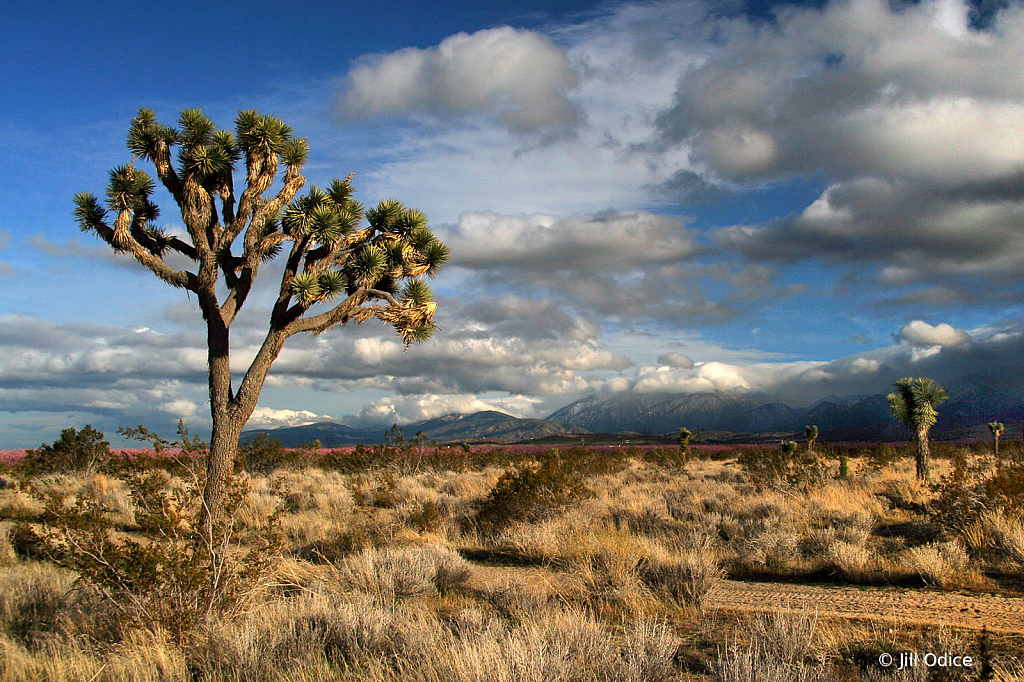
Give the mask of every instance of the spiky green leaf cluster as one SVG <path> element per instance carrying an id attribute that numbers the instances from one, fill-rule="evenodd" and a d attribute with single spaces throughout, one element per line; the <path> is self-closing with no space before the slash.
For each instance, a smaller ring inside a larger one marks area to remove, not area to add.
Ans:
<path id="1" fill-rule="evenodd" d="M 947 393 L 931 379 L 904 377 L 895 382 L 894 386 L 897 390 L 887 396 L 891 413 L 915 432 L 926 431 L 935 424 L 938 414 L 935 407 L 945 401 L 948 397 Z"/>
<path id="2" fill-rule="evenodd" d="M 110 173 L 107 191 L 108 205 L 112 210 L 118 211 L 127 209 L 131 211 L 144 210 L 155 185 L 151 177 L 143 171 L 135 169 L 133 164 L 115 167 Z"/>
<path id="3" fill-rule="evenodd" d="M 265 156 L 273 154 L 281 154 L 286 151 L 291 154 L 293 159 L 308 153 L 308 148 L 303 141 L 295 140 L 292 135 L 292 128 L 276 117 L 264 115 L 255 110 L 246 110 L 239 113 L 236 119 L 236 133 L 240 149 L 246 154 Z"/>
<path id="4" fill-rule="evenodd" d="M 154 159 L 161 144 L 169 148 L 178 142 L 178 131 L 172 127 L 159 124 L 152 109 L 146 108 L 140 108 L 135 116 L 131 121 L 127 142 L 129 148 L 138 156 L 145 159 Z"/>
<path id="5" fill-rule="evenodd" d="M 107 216 L 107 212 L 100 204 L 94 194 L 88 192 L 86 193 L 76 193 L 73 200 L 75 205 L 74 216 L 82 232 L 93 232 L 104 222 Z"/>

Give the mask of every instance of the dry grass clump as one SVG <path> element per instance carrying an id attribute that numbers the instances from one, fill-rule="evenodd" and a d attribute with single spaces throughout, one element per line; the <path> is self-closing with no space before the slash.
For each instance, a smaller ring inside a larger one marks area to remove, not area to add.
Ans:
<path id="1" fill-rule="evenodd" d="M 651 557 L 642 566 L 641 571 L 644 582 L 657 596 L 679 606 L 687 606 L 703 609 L 707 595 L 722 582 L 724 574 L 719 562 L 719 549 L 716 542 L 707 535 L 691 535 L 677 553 L 660 547 L 655 547 Z"/>
<path id="2" fill-rule="evenodd" d="M 382 603 L 392 603 L 400 599 L 431 594 L 445 594 L 463 586 L 470 576 L 470 566 L 462 556 L 452 550 L 434 546 L 405 548 L 369 549 L 349 556 L 337 567 L 336 578 L 345 586 L 368 595 Z"/>
<path id="3" fill-rule="evenodd" d="M 934 542 L 911 548 L 904 553 L 904 565 L 918 575 L 929 585 L 946 588 L 968 585 L 977 581 L 976 572 L 971 570 L 969 557 L 965 549 L 958 541 Z"/>
<path id="4" fill-rule="evenodd" d="M 386 605 L 362 595 L 306 596 L 268 607 L 256 617 L 238 625 L 224 625 L 192 664 L 209 673 L 208 679 L 241 679 L 258 682 L 287 678 L 313 681 L 338 679 L 339 670 L 349 673 L 340 679 L 387 681 L 517 682 L 524 681 L 579 682 L 601 680 L 629 682 L 654 682 L 671 678 L 675 640 L 665 624 L 643 620 L 625 624 L 620 644 L 610 637 L 607 629 L 586 610 L 545 607 L 511 620 L 472 606 L 444 616 L 417 602 Z"/>
<path id="5" fill-rule="evenodd" d="M 796 614 L 788 611 L 778 611 L 770 614 L 758 614 L 746 626 L 748 640 L 744 643 L 734 642 L 726 646 L 713 666 L 714 679 L 720 682 L 823 682 L 834 680 L 833 673 L 826 665 L 825 656 L 819 645 L 818 621 L 816 617 L 804 612 Z"/>
<path id="6" fill-rule="evenodd" d="M 962 536 L 972 554 L 978 554 L 990 552 L 1001 558 L 1024 565 L 1024 519 L 1012 519 L 999 512 L 989 512 L 976 522 L 964 529 Z"/>
<path id="7" fill-rule="evenodd" d="M 43 513 L 43 505 L 37 500 L 16 487 L 0 488 L 0 519 L 25 520 L 37 519 Z"/>
<path id="8" fill-rule="evenodd" d="M 528 614 L 539 612 L 547 606 L 551 597 L 549 585 L 533 581 L 529 582 L 515 578 L 510 577 L 491 584 L 484 588 L 482 595 L 486 601 L 496 608 L 498 612 L 508 617 L 518 618 Z"/>
<path id="9" fill-rule="evenodd" d="M 856 579 L 863 575 L 867 566 L 871 559 L 871 552 L 861 545 L 838 541 L 828 547 L 826 554 L 826 560 L 830 566 L 846 577 Z"/>

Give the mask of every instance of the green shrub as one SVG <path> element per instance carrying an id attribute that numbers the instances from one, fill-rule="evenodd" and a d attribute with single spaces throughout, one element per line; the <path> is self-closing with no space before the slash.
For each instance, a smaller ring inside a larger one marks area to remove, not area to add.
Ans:
<path id="1" fill-rule="evenodd" d="M 295 449 L 285 449 L 280 442 L 265 434 L 259 434 L 239 445 L 236 461 L 239 468 L 252 473 L 268 474 L 280 468 L 297 467 L 305 466 L 315 459 L 320 449 L 320 441 L 315 441 Z"/>
<path id="2" fill-rule="evenodd" d="M 887 443 L 879 443 L 870 452 L 868 460 L 868 465 L 872 470 L 879 471 L 883 469 L 889 468 L 897 462 L 901 457 L 902 453 L 891 445 Z"/>
<path id="3" fill-rule="evenodd" d="M 80 431 L 73 428 L 64 429 L 59 439 L 51 445 L 42 444 L 38 449 L 28 451 L 21 464 L 26 472 L 33 475 L 49 473 L 66 473 L 87 476 L 93 473 L 111 457 L 109 442 L 104 440 L 104 434 L 87 424 Z"/>
<path id="4" fill-rule="evenodd" d="M 822 457 L 813 453 L 798 453 L 795 441 L 783 441 L 777 449 L 746 449 L 739 454 L 737 461 L 744 470 L 752 483 L 756 485 L 774 485 L 783 484 L 808 487 L 822 485 L 828 477 L 827 469 L 828 465 Z"/>
<path id="5" fill-rule="evenodd" d="M 555 449 L 544 455 L 538 464 L 529 463 L 520 465 L 504 473 L 498 480 L 478 510 L 477 521 L 482 528 L 489 530 L 499 529 L 521 520 L 537 521 L 548 517 L 567 506 L 593 494 L 583 483 L 578 474 L 561 459 L 559 451 Z"/>

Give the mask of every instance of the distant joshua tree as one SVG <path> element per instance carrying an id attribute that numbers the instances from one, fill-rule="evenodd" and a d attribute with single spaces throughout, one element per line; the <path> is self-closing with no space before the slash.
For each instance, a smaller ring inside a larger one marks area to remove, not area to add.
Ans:
<path id="1" fill-rule="evenodd" d="M 929 446 L 928 431 L 936 422 L 938 414 L 935 408 L 948 398 L 948 393 L 931 379 L 904 377 L 894 383 L 896 391 L 888 395 L 888 401 L 892 415 L 901 421 L 913 432 L 916 452 L 916 475 L 918 479 L 927 480 L 929 473 Z"/>
<path id="2" fill-rule="evenodd" d="M 814 444 L 818 437 L 818 429 L 817 425 L 809 425 L 805 427 L 805 437 L 807 444 L 807 453 L 812 453 Z"/>
<path id="3" fill-rule="evenodd" d="M 681 427 L 678 432 L 678 436 L 677 436 L 680 447 L 684 454 L 688 453 L 689 442 L 694 434 L 688 429 L 684 427 Z"/>
<path id="4" fill-rule="evenodd" d="M 999 443 L 1000 437 L 1005 428 L 1004 424 L 1000 422 L 989 422 L 987 425 L 994 439 L 994 456 L 997 460 L 999 456 Z"/>

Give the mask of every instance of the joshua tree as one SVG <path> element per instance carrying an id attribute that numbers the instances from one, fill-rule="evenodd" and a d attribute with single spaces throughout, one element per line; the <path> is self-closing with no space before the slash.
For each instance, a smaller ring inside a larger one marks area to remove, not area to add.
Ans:
<path id="1" fill-rule="evenodd" d="M 818 427 L 815 425 L 805 426 L 805 437 L 807 444 L 807 452 L 810 453 L 813 451 L 813 446 L 818 436 Z"/>
<path id="2" fill-rule="evenodd" d="M 118 253 L 134 258 L 164 282 L 194 294 L 207 328 L 209 389 L 212 426 L 204 498 L 203 527 L 208 530 L 222 513 L 224 478 L 231 469 L 241 430 L 253 412 L 269 369 L 289 337 L 300 332 L 315 335 L 334 327 L 375 318 L 393 326 L 407 346 L 431 337 L 436 304 L 421 275 L 433 276 L 448 257 L 449 249 L 434 237 L 423 214 L 390 199 L 367 211 L 352 196 L 351 177 L 332 181 L 326 190 L 312 186 L 304 196 L 295 197 L 306 181 L 302 173 L 309 145 L 279 119 L 250 110 L 238 113 L 234 133 L 217 127 L 198 108 L 182 111 L 176 128 L 158 123 L 154 112 L 143 107 L 131 121 L 127 141 L 133 160 L 110 171 L 105 209 L 91 192 L 75 195 L 75 216 L 83 231 L 95 233 Z M 284 252 L 286 263 L 270 316 L 266 338 L 237 388 L 231 384 L 229 328 L 248 298 L 261 266 Z M 175 236 L 154 225 L 159 213 L 151 198 L 156 183 L 134 164 L 137 156 L 152 162 L 156 175 L 178 206 L 188 236 Z M 244 185 L 240 193 L 235 191 L 235 165 L 244 159 Z M 168 254 L 193 262 L 190 269 L 176 269 L 167 259 Z M 283 163 L 284 171 L 277 194 L 265 197 Z M 178 145 L 177 163 L 172 163 L 172 147 Z"/>
<path id="3" fill-rule="evenodd" d="M 681 449 L 684 455 L 688 453 L 689 442 L 694 434 L 688 429 L 684 427 L 680 427 L 677 438 Z"/>
<path id="4" fill-rule="evenodd" d="M 797 448 L 797 443 L 794 441 L 780 441 L 780 449 L 783 454 L 788 458 L 792 458 Z"/>
<path id="5" fill-rule="evenodd" d="M 935 408 L 948 398 L 947 393 L 931 379 L 904 377 L 894 383 L 896 391 L 888 395 L 888 401 L 892 415 L 903 422 L 913 433 L 916 453 L 916 475 L 918 479 L 927 479 L 929 474 L 929 448 L 928 431 L 936 422 L 938 413 Z"/>
<path id="6" fill-rule="evenodd" d="M 997 422 L 989 422 L 987 425 L 994 439 L 994 456 L 997 460 L 999 456 L 999 443 L 1000 437 L 1003 432 L 1005 427 L 1003 423 Z"/>

